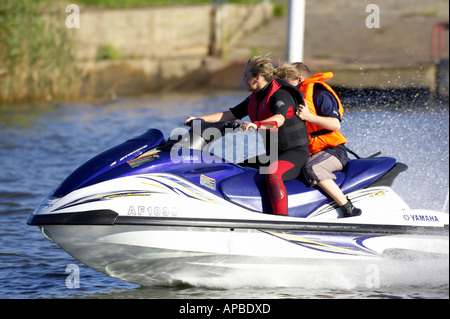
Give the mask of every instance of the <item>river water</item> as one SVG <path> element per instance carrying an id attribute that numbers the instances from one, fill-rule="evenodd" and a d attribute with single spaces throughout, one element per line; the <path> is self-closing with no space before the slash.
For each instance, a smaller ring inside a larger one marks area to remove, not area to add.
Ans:
<path id="1" fill-rule="evenodd" d="M 216 282 L 198 280 L 181 284 L 173 284 L 145 287 L 115 279 L 88 268 L 45 239 L 37 228 L 26 225 L 27 218 L 43 199 L 72 171 L 94 155 L 150 128 L 160 128 L 166 137 L 174 127 L 180 126 L 188 114 L 199 115 L 223 110 L 238 103 L 246 96 L 246 92 L 224 92 L 204 95 L 164 96 L 103 101 L 18 106 L 0 111 L 0 298 L 167 298 L 176 299 L 199 298 L 267 298 L 449 298 L 449 260 L 432 263 L 426 260 L 413 264 L 383 265 L 391 269 L 376 287 L 354 283 L 351 278 L 368 269 L 337 269 L 332 266 L 304 270 L 299 280 L 278 279 L 276 275 L 244 278 L 223 278 Z M 370 95 L 353 94 L 343 99 L 347 106 L 342 131 L 349 141 L 347 146 L 364 157 L 380 151 L 387 156 L 392 156 L 409 165 L 409 170 L 398 177 L 393 187 L 412 208 L 424 208 L 448 212 L 449 166 L 449 104 L 431 103 L 423 92 L 411 93 L 378 92 Z M 66 281 L 73 266 L 79 270 L 79 288 L 68 285 Z"/>

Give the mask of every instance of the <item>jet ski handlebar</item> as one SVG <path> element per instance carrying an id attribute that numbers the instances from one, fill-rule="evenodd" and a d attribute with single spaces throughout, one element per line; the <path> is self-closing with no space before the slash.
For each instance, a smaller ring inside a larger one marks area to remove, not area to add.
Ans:
<path id="1" fill-rule="evenodd" d="M 207 129 L 210 128 L 216 128 L 220 130 L 223 134 L 225 133 L 225 129 L 230 129 L 234 130 L 240 127 L 242 123 L 238 121 L 227 121 L 211 122 L 207 122 L 202 119 L 198 118 L 199 119 L 194 119 L 187 123 L 188 126 L 192 128 L 193 127 L 193 123 L 194 121 L 198 121 L 200 123 L 200 127 L 202 132 Z M 255 130 L 252 126 L 248 131 L 252 132 Z"/>
<path id="2" fill-rule="evenodd" d="M 189 132 L 183 135 L 175 135 L 170 137 L 168 141 L 159 147 L 160 150 L 170 150 L 175 145 L 186 148 L 202 150 L 210 143 L 215 141 L 219 136 L 214 132 L 220 132 L 220 136 L 223 136 L 227 133 L 233 132 L 241 126 L 241 123 L 237 121 L 229 121 L 207 122 L 202 119 L 196 118 L 185 124 L 190 127 Z M 207 130 L 209 129 L 214 129 L 211 131 Z M 254 131 L 254 130 L 249 130 L 249 132 Z"/>

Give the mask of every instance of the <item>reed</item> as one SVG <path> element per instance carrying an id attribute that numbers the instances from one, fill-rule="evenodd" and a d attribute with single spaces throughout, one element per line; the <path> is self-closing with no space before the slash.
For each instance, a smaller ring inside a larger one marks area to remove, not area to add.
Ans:
<path id="1" fill-rule="evenodd" d="M 1 0 L 0 5 L 0 103 L 5 103 L 35 100 L 49 100 L 70 97 L 76 95 L 78 87 L 75 64 L 74 51 L 74 42 L 65 24 L 66 12 L 60 1 L 40 0 Z"/>

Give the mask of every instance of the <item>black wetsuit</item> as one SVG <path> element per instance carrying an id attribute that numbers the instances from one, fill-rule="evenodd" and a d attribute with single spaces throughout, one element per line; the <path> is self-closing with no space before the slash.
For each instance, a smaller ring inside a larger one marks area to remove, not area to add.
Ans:
<path id="1" fill-rule="evenodd" d="M 256 167 L 261 169 L 261 166 L 265 166 L 265 178 L 273 210 L 275 214 L 284 215 L 288 215 L 287 195 L 285 187 L 283 182 L 296 178 L 300 173 L 302 168 L 308 159 L 310 154 L 308 149 L 309 141 L 306 125 L 298 125 L 292 129 L 296 129 L 296 134 L 299 138 L 292 148 L 282 148 L 278 145 L 276 149 L 277 154 L 269 154 L 268 151 L 271 150 L 270 143 L 271 138 L 266 138 L 265 145 L 266 149 L 266 153 L 263 160 L 259 157 L 255 159 L 249 159 L 243 165 Z M 302 102 L 292 92 L 291 88 L 283 85 L 270 98 L 268 104 L 273 115 L 280 114 L 284 116 L 286 125 L 288 119 L 291 121 L 301 121 L 295 114 L 298 105 Z M 241 119 L 248 115 L 249 104 L 251 95 L 248 98 L 230 110 L 236 118 Z M 265 99 L 270 89 L 270 83 L 256 94 L 258 104 Z M 284 139 L 286 146 L 286 136 L 280 136 L 279 139 Z M 280 128 L 279 133 L 284 135 L 287 130 L 282 131 Z M 267 156 L 271 159 L 267 164 Z M 258 119 L 263 122 L 265 119 Z"/>

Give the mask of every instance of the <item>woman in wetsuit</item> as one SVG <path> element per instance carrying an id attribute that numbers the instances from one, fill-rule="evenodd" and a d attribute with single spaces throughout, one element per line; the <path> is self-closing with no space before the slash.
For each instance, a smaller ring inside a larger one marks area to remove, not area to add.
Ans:
<path id="1" fill-rule="evenodd" d="M 288 216 L 288 201 L 284 182 L 297 177 L 309 157 L 309 138 L 305 122 L 296 116 L 297 106 L 303 102 L 300 92 L 292 86 L 280 80 L 274 80 L 274 68 L 269 58 L 261 56 L 250 58 L 245 68 L 243 79 L 247 89 L 253 93 L 248 98 L 236 106 L 226 111 L 199 117 L 189 116 L 185 122 L 186 126 L 192 119 L 201 118 L 207 122 L 230 121 L 243 118 L 248 115 L 251 121 L 241 123 L 241 129 L 246 132 L 251 128 L 265 131 L 265 150 L 273 149 L 268 144 L 277 143 L 277 154 L 267 154 L 271 160 L 264 171 L 267 188 L 274 214 Z M 260 168 L 265 163 L 257 160 L 257 164 Z"/>

